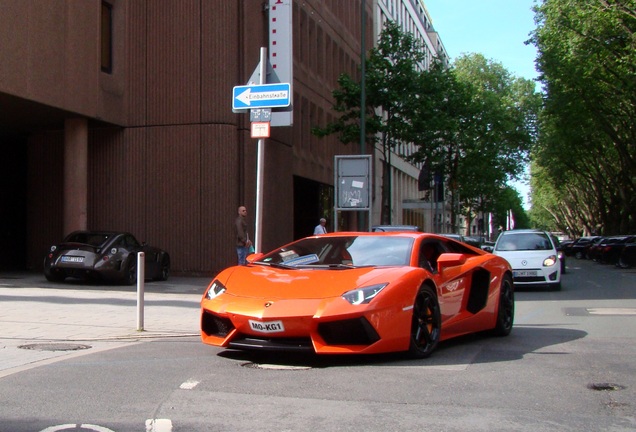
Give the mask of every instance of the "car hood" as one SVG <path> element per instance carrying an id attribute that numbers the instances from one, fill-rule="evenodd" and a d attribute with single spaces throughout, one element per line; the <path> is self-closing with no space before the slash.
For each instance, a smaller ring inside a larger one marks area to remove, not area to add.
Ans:
<path id="1" fill-rule="evenodd" d="M 555 256 L 558 254 L 553 250 L 541 250 L 539 251 L 495 251 L 494 254 L 502 257 L 508 261 L 512 268 L 529 267 L 541 267 L 544 260 L 550 256 Z"/>
<path id="2" fill-rule="evenodd" d="M 216 278 L 225 285 L 227 289 L 226 294 L 235 296 L 256 298 L 301 299 L 316 299 L 336 297 L 348 291 L 358 288 L 380 283 L 387 283 L 400 280 L 407 274 L 419 270 L 411 267 L 369 267 L 345 269 L 297 269 L 291 270 L 255 265 L 233 267 L 223 272 Z"/>

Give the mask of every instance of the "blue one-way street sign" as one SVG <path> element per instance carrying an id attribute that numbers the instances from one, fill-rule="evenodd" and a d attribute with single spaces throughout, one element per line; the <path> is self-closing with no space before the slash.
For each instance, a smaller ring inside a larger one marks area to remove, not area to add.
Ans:
<path id="1" fill-rule="evenodd" d="M 233 89 L 233 95 L 232 108 L 235 110 L 240 109 L 263 108 L 271 108 L 286 107 L 290 105 L 290 83 L 278 83 L 276 84 L 265 84 L 257 85 L 235 86 Z"/>

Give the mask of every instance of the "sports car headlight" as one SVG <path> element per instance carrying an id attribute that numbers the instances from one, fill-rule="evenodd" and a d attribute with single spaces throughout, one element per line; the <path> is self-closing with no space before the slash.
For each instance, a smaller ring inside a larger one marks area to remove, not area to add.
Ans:
<path id="1" fill-rule="evenodd" d="M 343 298 L 353 305 L 366 304 L 375 298 L 388 283 L 384 283 L 361 288 L 347 292 L 342 295 Z"/>
<path id="2" fill-rule="evenodd" d="M 221 283 L 218 281 L 214 281 L 209 288 L 206 294 L 206 299 L 210 300 L 215 298 L 222 294 L 222 293 L 226 291 L 226 287 Z"/>
<path id="3" fill-rule="evenodd" d="M 550 256 L 544 260 L 543 265 L 543 266 L 548 267 L 553 266 L 557 261 L 557 257 L 554 255 L 552 255 Z"/>

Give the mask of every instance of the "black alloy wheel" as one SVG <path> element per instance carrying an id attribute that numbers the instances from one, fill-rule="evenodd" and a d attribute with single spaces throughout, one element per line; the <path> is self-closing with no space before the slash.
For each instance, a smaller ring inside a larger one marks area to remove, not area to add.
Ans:
<path id="1" fill-rule="evenodd" d="M 618 267 L 624 269 L 628 269 L 632 267 L 630 263 L 623 257 L 621 256 L 618 261 L 617 264 Z"/>
<path id="2" fill-rule="evenodd" d="M 123 276 L 122 283 L 126 285 L 134 285 L 137 281 L 137 264 L 135 256 L 131 256 L 125 268 Z"/>
<path id="3" fill-rule="evenodd" d="M 45 272 L 45 277 L 47 281 L 54 282 L 62 282 L 65 280 L 66 276 L 64 272 L 62 271 L 57 272 L 55 271 L 48 271 L 50 272 Z"/>
<path id="4" fill-rule="evenodd" d="M 411 357 L 420 359 L 428 357 L 434 350 L 438 344 L 441 332 L 441 313 L 439 303 L 436 294 L 430 286 L 425 285 L 421 287 L 416 297 L 413 309 L 410 340 L 409 354 Z"/>
<path id="5" fill-rule="evenodd" d="M 160 273 L 157 279 L 157 280 L 161 281 L 165 281 L 168 279 L 170 271 L 170 259 L 168 255 L 166 255 L 168 254 L 164 255 L 161 261 L 160 269 Z"/>
<path id="6" fill-rule="evenodd" d="M 498 311 L 496 325 L 492 332 L 496 336 L 505 336 L 509 335 L 513 327 L 514 315 L 514 289 L 512 279 L 509 275 L 504 275 L 501 283 L 499 299 Z"/>

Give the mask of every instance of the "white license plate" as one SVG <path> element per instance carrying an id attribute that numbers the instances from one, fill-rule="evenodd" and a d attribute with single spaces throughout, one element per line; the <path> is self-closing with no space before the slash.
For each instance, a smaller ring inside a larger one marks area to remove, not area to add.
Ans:
<path id="1" fill-rule="evenodd" d="M 284 326 L 282 321 L 274 321 L 264 322 L 249 320 L 250 328 L 254 331 L 265 333 L 271 333 L 284 332 Z"/>
<path id="2" fill-rule="evenodd" d="M 61 259 L 62 262 L 78 263 L 82 263 L 84 261 L 84 257 L 68 256 L 63 256 Z"/>
<path id="3" fill-rule="evenodd" d="M 530 270 L 528 271 L 513 271 L 513 277 L 528 277 L 537 276 L 537 271 L 535 270 Z"/>

